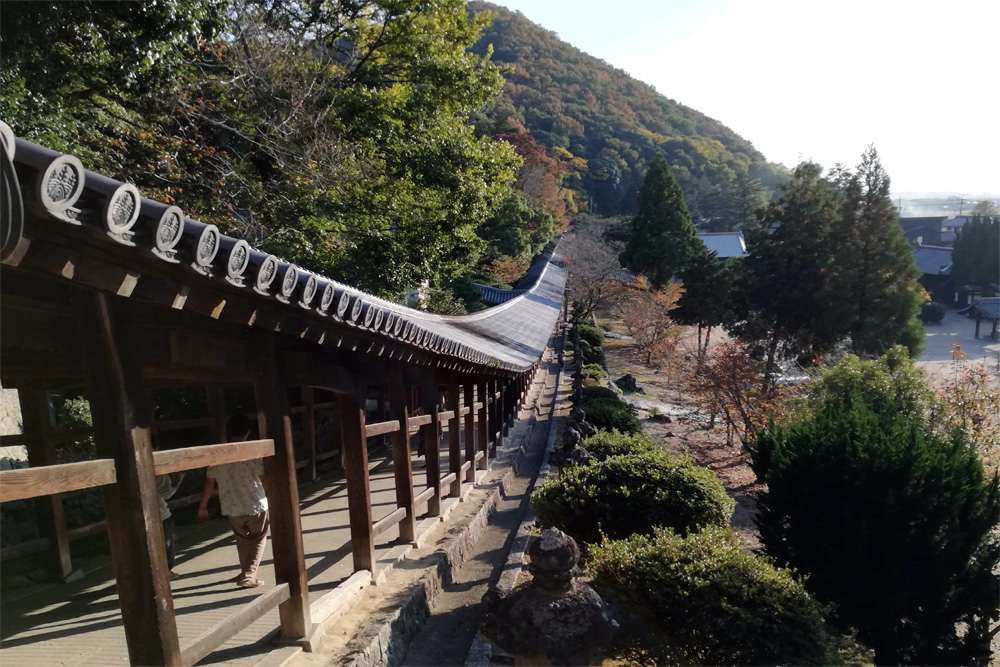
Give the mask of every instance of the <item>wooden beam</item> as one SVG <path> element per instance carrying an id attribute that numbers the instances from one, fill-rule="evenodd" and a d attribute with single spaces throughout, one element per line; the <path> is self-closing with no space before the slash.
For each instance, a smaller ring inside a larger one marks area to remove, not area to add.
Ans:
<path id="1" fill-rule="evenodd" d="M 406 517 L 407 512 L 405 507 L 397 507 L 397 509 L 373 524 L 372 530 L 373 538 L 380 535 L 402 521 Z"/>
<path id="2" fill-rule="evenodd" d="M 419 507 L 420 506 L 435 496 L 435 488 L 428 487 L 422 492 L 415 496 L 414 501 L 415 506 Z"/>
<path id="3" fill-rule="evenodd" d="M 416 539 L 416 521 L 409 428 L 410 418 L 409 388 L 404 383 L 402 370 L 398 364 L 394 364 L 388 378 L 389 388 L 389 408 L 391 417 L 399 427 L 394 433 L 392 439 L 393 463 L 395 482 L 396 500 L 398 508 L 406 510 L 400 526 L 400 539 L 412 542 Z"/>
<path id="4" fill-rule="evenodd" d="M 291 599 L 289 584 L 282 583 L 244 605 L 236 611 L 213 625 L 207 630 L 193 640 L 185 644 L 181 652 L 184 665 L 192 665 L 201 660 L 236 634 L 247 627 L 275 607 Z"/>
<path id="5" fill-rule="evenodd" d="M 374 572 L 374 536 L 372 532 L 372 516 L 367 439 L 365 433 L 366 419 L 363 390 L 359 390 L 356 394 L 342 397 L 341 416 L 343 427 L 343 449 L 345 473 L 347 484 L 351 541 L 354 571 L 366 570 Z"/>
<path id="6" fill-rule="evenodd" d="M 425 373 L 421 376 L 420 395 L 420 402 L 426 416 L 431 420 L 421 427 L 420 437 L 426 464 L 426 478 L 428 488 L 433 491 L 433 495 L 428 499 L 427 512 L 428 516 L 440 516 L 441 491 L 440 486 L 440 444 L 441 434 L 437 383 Z"/>
<path id="7" fill-rule="evenodd" d="M 270 457 L 275 454 L 275 444 L 273 440 L 267 439 L 190 447 L 154 452 L 154 462 L 156 475 L 190 470 L 209 466 Z"/>
<path id="8" fill-rule="evenodd" d="M 400 421 L 386 421 L 381 423 L 371 424 L 366 424 L 366 435 L 368 438 L 396 432 L 400 430 Z"/>
<path id="9" fill-rule="evenodd" d="M 276 584 L 288 584 L 290 597 L 279 605 L 280 635 L 286 638 L 303 638 L 311 632 L 307 576 L 306 572 L 290 413 L 288 407 L 287 386 L 278 363 L 274 334 L 270 332 L 255 332 L 251 339 L 252 357 L 255 361 L 254 387 L 260 437 L 273 440 L 274 455 L 264 458 L 264 476 L 271 518 L 272 544 Z"/>
<path id="10" fill-rule="evenodd" d="M 182 663 L 169 578 L 150 438 L 150 418 L 137 357 L 131 340 L 121 335 L 121 323 L 107 295 L 80 290 L 76 295 L 80 331 L 87 370 L 87 386 L 99 456 L 114 459 L 117 483 L 103 486 L 109 537 L 130 662 L 145 665 L 178 665 Z"/>
<path id="11" fill-rule="evenodd" d="M 92 461 L 0 471 L 0 502 L 4 502 L 44 496 L 112 484 L 116 481 L 115 461 L 108 459 L 100 459 Z"/>

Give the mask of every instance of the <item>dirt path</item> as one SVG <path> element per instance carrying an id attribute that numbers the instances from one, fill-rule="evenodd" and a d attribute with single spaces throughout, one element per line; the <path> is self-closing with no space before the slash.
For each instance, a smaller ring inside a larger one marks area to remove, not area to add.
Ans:
<path id="1" fill-rule="evenodd" d="M 761 546 L 753 519 L 755 505 L 754 496 L 761 487 L 741 453 L 738 444 L 728 445 L 724 425 L 709 426 L 709 418 L 682 388 L 684 368 L 653 369 L 645 364 L 633 341 L 616 336 L 606 338 L 604 347 L 609 370 L 613 379 L 629 373 L 636 377 L 643 393 L 626 394 L 624 399 L 639 408 L 639 418 L 645 432 L 672 453 L 693 455 L 698 463 L 716 472 L 729 494 L 737 503 L 731 523 L 752 550 Z M 621 324 L 613 319 L 601 319 L 598 324 L 620 335 L 626 333 Z M 670 423 L 663 423 L 649 418 L 650 407 L 655 407 L 670 418 Z"/>

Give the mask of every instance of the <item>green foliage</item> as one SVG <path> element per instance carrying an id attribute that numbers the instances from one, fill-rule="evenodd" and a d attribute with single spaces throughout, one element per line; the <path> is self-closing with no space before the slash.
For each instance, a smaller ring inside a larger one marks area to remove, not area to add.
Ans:
<path id="1" fill-rule="evenodd" d="M 748 180 L 759 179 L 768 190 L 784 179 L 784 168 L 768 163 L 750 143 L 716 121 L 661 94 L 652 87 L 558 39 L 557 35 L 532 23 L 522 15 L 502 7 L 481 2 L 471 2 L 470 11 L 490 10 L 498 15 L 473 49 L 484 56 L 492 46 L 496 62 L 512 65 L 500 100 L 473 118 L 481 134 L 527 132 L 567 169 L 561 185 L 571 190 L 576 203 L 592 202 L 596 212 L 602 215 L 633 214 L 637 192 L 654 155 L 663 154 L 673 168 L 694 217 L 720 215 L 720 194 L 725 200 L 736 179 L 745 173 Z"/>
<path id="2" fill-rule="evenodd" d="M 592 400 L 602 399 L 620 401 L 619 396 L 612 388 L 605 386 L 600 387 L 584 388 L 582 394 L 584 404 Z"/>
<path id="3" fill-rule="evenodd" d="M 451 315 L 458 315 L 467 313 L 464 301 L 458 298 L 451 290 L 445 289 L 431 289 L 426 290 L 426 298 L 423 305 L 425 310 L 432 313 Z"/>
<path id="4" fill-rule="evenodd" d="M 613 429 L 632 434 L 641 432 L 641 426 L 637 418 L 632 412 L 627 404 L 616 398 L 612 400 L 602 398 L 588 401 L 584 407 L 587 417 L 587 421 L 597 428 Z"/>
<path id="5" fill-rule="evenodd" d="M 956 236 L 953 251 L 953 267 L 951 273 L 957 285 L 986 285 L 997 280 L 1000 275 L 1000 219 L 996 215 L 982 217 L 977 215 L 963 226 Z"/>
<path id="6" fill-rule="evenodd" d="M 919 319 L 924 323 L 938 324 L 943 320 L 946 313 L 945 307 L 939 303 L 931 301 L 922 304 Z"/>
<path id="7" fill-rule="evenodd" d="M 731 304 L 734 282 L 734 277 L 730 262 L 720 260 L 702 244 L 687 265 L 679 274 L 684 290 L 675 308 L 670 313 L 671 319 L 680 324 L 691 325 L 706 328 L 716 327 L 732 321 Z"/>
<path id="8" fill-rule="evenodd" d="M 648 624 L 662 645 L 653 648 L 657 664 L 753 665 L 811 665 L 836 663 L 835 641 L 825 628 L 823 607 L 807 593 L 792 571 L 776 567 L 769 559 L 748 553 L 731 528 L 709 527 L 685 537 L 666 529 L 656 529 L 652 535 L 635 535 L 621 541 L 606 540 L 592 549 L 589 570 L 595 574 L 598 589 L 625 602 L 626 608 Z"/>
<path id="9" fill-rule="evenodd" d="M 635 454 L 643 455 L 658 453 L 661 449 L 652 438 L 644 433 L 628 434 L 612 430 L 598 429 L 595 433 L 584 440 L 582 446 L 597 460 L 602 461 L 611 457 Z"/>
<path id="10" fill-rule="evenodd" d="M 592 347 L 602 347 L 605 339 L 603 332 L 595 326 L 586 324 L 580 324 L 576 327 L 582 340 L 586 340 Z"/>
<path id="11" fill-rule="evenodd" d="M 757 441 L 772 454 L 766 477 L 767 491 L 759 496 L 758 528 L 770 555 L 809 576 L 807 587 L 822 601 L 837 604 L 836 624 L 842 628 L 858 628 L 860 640 L 874 647 L 879 664 L 976 664 L 988 656 L 990 618 L 996 618 L 1000 581 L 992 572 L 1000 558 L 1000 545 L 991 534 L 1000 510 L 997 478 L 984 484 L 982 464 L 959 431 L 946 440 L 932 434 L 923 415 L 909 410 L 914 398 L 887 381 L 881 369 L 848 361 L 814 397 L 810 416 L 771 427 Z"/>
<path id="12" fill-rule="evenodd" d="M 666 285 L 687 266 L 703 244 L 696 238 L 696 231 L 685 203 L 683 194 L 672 174 L 670 167 L 661 155 L 657 155 L 652 161 L 638 194 L 637 212 L 632 222 L 630 239 L 620 257 L 622 265 L 634 272 L 648 277 L 651 285 L 656 288 Z"/>
<path id="13" fill-rule="evenodd" d="M 473 312 L 487 308 L 486 304 L 482 300 L 482 294 L 480 290 L 474 283 L 473 279 L 467 276 L 461 276 L 451 281 L 450 288 L 456 297 L 462 301 L 466 312 Z"/>
<path id="14" fill-rule="evenodd" d="M 607 374 L 601 366 L 597 364 L 586 364 L 583 368 L 581 372 L 583 378 L 602 379 L 606 378 Z"/>
<path id="15" fill-rule="evenodd" d="M 670 527 L 685 534 L 707 525 L 727 526 L 735 505 L 728 496 L 714 472 L 687 461 L 681 461 L 661 452 L 654 454 L 635 454 L 611 457 L 595 463 L 569 468 L 560 476 L 551 478 L 532 497 L 532 505 L 542 525 L 556 526 L 579 541 L 591 544 L 599 542 L 603 533 L 612 539 L 621 539 L 636 534 L 650 534 L 656 526 Z"/>
<path id="16" fill-rule="evenodd" d="M 560 226 L 553 214 L 542 206 L 529 204 L 523 193 L 513 190 L 503 199 L 498 210 L 480 226 L 477 232 L 478 236 L 488 243 L 489 247 L 483 256 L 483 262 L 506 257 L 521 262 L 529 262 L 557 232 Z"/>

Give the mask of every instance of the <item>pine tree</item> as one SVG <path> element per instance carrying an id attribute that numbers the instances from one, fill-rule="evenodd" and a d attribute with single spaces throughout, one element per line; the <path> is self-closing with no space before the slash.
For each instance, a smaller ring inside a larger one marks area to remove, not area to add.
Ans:
<path id="1" fill-rule="evenodd" d="M 918 356 L 923 346 L 923 330 L 918 319 L 922 291 L 918 282 L 921 273 L 916 266 L 912 251 L 897 220 L 897 214 L 890 196 L 890 181 L 872 145 L 865 151 L 857 171 L 849 180 L 845 189 L 842 215 L 834 231 L 834 261 L 827 295 L 837 320 L 831 326 L 845 323 L 854 351 L 865 354 L 880 354 L 897 344 L 905 345 L 913 357 Z"/>
<path id="2" fill-rule="evenodd" d="M 696 237 L 696 231 L 684 200 L 683 194 L 662 154 L 658 154 L 652 161 L 643 183 L 638 193 L 637 212 L 631 223 L 631 236 L 621 256 L 622 265 L 635 273 L 647 276 L 652 286 L 658 288 L 667 284 L 685 267 L 700 243 Z"/>
<path id="3" fill-rule="evenodd" d="M 684 291 L 676 307 L 671 313 L 671 318 L 678 323 L 698 327 L 697 355 L 700 360 L 709 344 L 712 329 L 730 321 L 731 317 L 731 295 L 733 287 L 733 275 L 728 261 L 720 261 L 715 253 L 709 251 L 703 246 L 680 273 Z"/>

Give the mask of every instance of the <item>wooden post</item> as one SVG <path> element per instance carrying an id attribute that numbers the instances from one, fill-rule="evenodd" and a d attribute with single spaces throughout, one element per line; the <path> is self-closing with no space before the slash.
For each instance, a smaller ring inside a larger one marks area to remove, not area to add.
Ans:
<path id="1" fill-rule="evenodd" d="M 461 408 L 460 391 L 456 371 L 450 371 L 447 378 L 448 388 L 447 409 L 451 411 L 453 415 L 448 424 L 449 472 L 455 475 L 450 487 L 450 495 L 454 497 L 460 497 L 462 484 L 462 452 L 461 441 L 462 421 L 459 413 Z"/>
<path id="2" fill-rule="evenodd" d="M 465 444 L 465 462 L 470 464 L 465 476 L 466 481 L 474 484 L 476 477 L 476 467 L 475 463 L 476 445 L 475 439 L 476 433 L 475 423 L 477 415 L 474 406 L 474 395 L 475 385 L 470 378 L 463 384 L 464 405 L 468 409 L 468 413 L 465 417 L 465 428 L 464 432 Z"/>
<path id="3" fill-rule="evenodd" d="M 343 448 L 348 495 L 350 529 L 354 571 L 367 570 L 374 574 L 374 535 L 372 529 L 372 516 L 368 454 L 366 432 L 366 416 L 364 406 L 365 388 L 360 383 L 354 394 L 342 396 L 340 402 L 343 427 Z"/>
<path id="4" fill-rule="evenodd" d="M 490 425 L 490 437 L 493 450 L 495 456 L 496 449 L 502 445 L 502 410 L 501 408 L 502 396 L 495 395 L 500 392 L 500 384 L 498 379 L 495 378 L 488 383 L 488 395 L 491 401 L 491 409 L 489 421 Z"/>
<path id="5" fill-rule="evenodd" d="M 406 516 L 399 524 L 399 535 L 401 540 L 413 542 L 416 536 L 416 511 L 415 513 L 409 429 L 408 422 L 411 413 L 407 399 L 409 391 L 404 383 L 402 369 L 396 365 L 389 379 L 389 406 L 392 420 L 400 421 L 400 429 L 392 435 L 393 459 L 397 507 L 404 507 L 407 512 Z"/>
<path id="6" fill-rule="evenodd" d="M 421 406 L 425 414 L 431 415 L 432 422 L 421 427 L 421 437 L 425 455 L 426 467 L 427 487 L 435 490 L 433 497 L 428 500 L 427 511 L 428 516 L 439 516 L 441 500 L 440 469 L 440 418 L 438 408 L 438 388 L 432 377 L 424 377 L 420 389 L 420 396 Z"/>
<path id="7" fill-rule="evenodd" d="M 489 428 L 490 424 L 489 415 L 489 399 L 488 390 L 490 383 L 485 380 L 480 380 L 477 386 L 478 398 L 481 405 L 478 417 L 478 447 L 483 455 L 477 467 L 482 470 L 488 469 L 489 451 Z"/>
<path id="8" fill-rule="evenodd" d="M 387 391 L 384 380 L 384 377 L 378 388 L 378 392 L 376 400 L 376 423 L 387 421 L 386 398 Z M 383 434 L 384 435 L 379 436 L 379 443 L 382 447 L 386 445 L 388 436 Z"/>
<path id="9" fill-rule="evenodd" d="M 225 406 L 224 388 L 217 386 L 210 386 L 207 390 L 207 396 L 209 415 L 212 419 L 211 432 L 212 444 L 220 444 L 226 442 L 227 438 L 226 428 L 227 418 Z"/>
<path id="10" fill-rule="evenodd" d="M 317 475 L 317 462 L 315 421 L 314 398 L 314 391 L 312 386 L 303 386 L 301 389 L 301 396 L 303 404 L 302 430 L 303 434 L 304 445 L 309 458 L 308 474 L 311 481 L 316 479 Z"/>
<path id="11" fill-rule="evenodd" d="M 115 459 L 117 483 L 102 487 L 106 511 L 109 538 L 130 662 L 135 665 L 181 665 L 181 657 L 170 585 L 149 430 L 150 418 L 144 392 L 140 367 L 132 353 L 134 346 L 122 333 L 107 295 L 79 290 L 75 296 L 87 378 L 87 385 L 99 457 Z"/>
<path id="12" fill-rule="evenodd" d="M 287 386 L 278 363 L 274 334 L 270 332 L 255 333 L 251 341 L 251 354 L 256 363 L 254 385 L 260 438 L 274 440 L 274 456 L 264 458 L 265 480 L 267 487 L 272 538 L 272 546 L 276 584 L 289 583 L 290 598 L 279 606 L 280 632 L 283 638 L 307 637 L 311 629 L 307 581 L 290 411 L 287 396 Z"/>
<path id="13" fill-rule="evenodd" d="M 53 425 L 49 395 L 45 390 L 20 388 L 18 392 L 25 434 L 29 465 L 35 467 L 57 464 L 55 446 L 52 433 Z M 41 537 L 48 538 L 49 547 L 46 552 L 47 564 L 62 582 L 69 582 L 83 575 L 81 571 L 73 572 L 62 494 L 53 494 L 35 499 Z"/>

